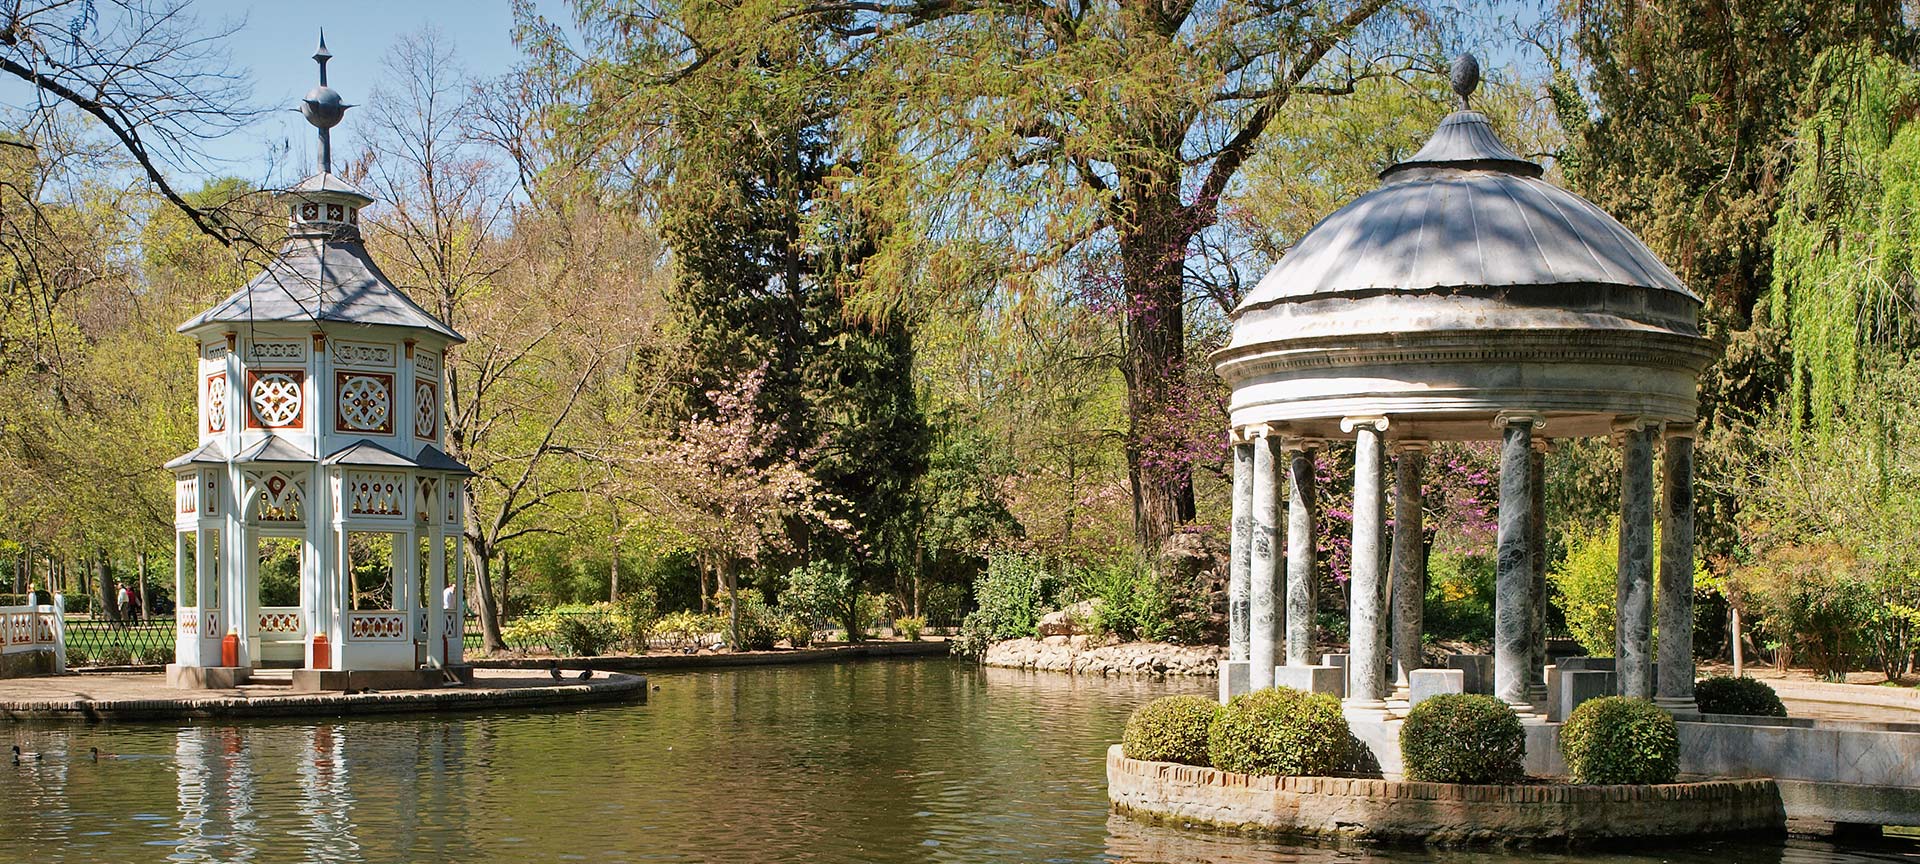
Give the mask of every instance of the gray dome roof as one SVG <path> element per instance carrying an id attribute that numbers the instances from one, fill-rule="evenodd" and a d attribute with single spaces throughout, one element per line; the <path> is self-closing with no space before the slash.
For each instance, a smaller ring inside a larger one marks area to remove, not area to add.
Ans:
<path id="1" fill-rule="evenodd" d="M 1715 354 L 1698 329 L 1701 301 L 1635 236 L 1595 205 L 1541 179 L 1541 169 L 1501 143 L 1483 114 L 1463 110 L 1450 115 L 1414 156 L 1381 172 L 1382 185 L 1321 220 L 1248 294 L 1234 312 L 1230 343 L 1211 358 L 1233 390 L 1229 409 L 1236 428 L 1273 427 L 1303 438 L 1349 437 L 1342 417 L 1391 417 L 1393 437 L 1470 440 L 1492 436 L 1491 420 L 1503 413 L 1522 412 L 1548 418 L 1552 435 L 1597 435 L 1630 418 L 1691 421 L 1697 409 L 1697 375 Z"/>
<path id="2" fill-rule="evenodd" d="M 1698 300 L 1658 258 L 1618 222 L 1585 199 L 1540 179 L 1540 167 L 1515 155 L 1493 133 L 1484 114 L 1462 110 L 1445 119 L 1432 139 L 1413 157 L 1382 172 L 1382 187 L 1357 199 L 1321 221 L 1243 298 L 1238 313 L 1290 298 L 1370 292 L 1408 292 L 1439 288 L 1554 285 L 1621 285 L 1672 292 Z"/>

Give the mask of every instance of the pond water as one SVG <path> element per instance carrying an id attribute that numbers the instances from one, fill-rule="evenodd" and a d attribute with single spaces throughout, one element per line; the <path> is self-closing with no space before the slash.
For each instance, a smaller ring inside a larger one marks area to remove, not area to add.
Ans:
<path id="1" fill-rule="evenodd" d="M 1100 862 L 1304 862 L 1631 861 L 1709 862 L 1920 861 L 1920 847 L 1894 845 L 1854 851 L 1800 840 L 1786 845 L 1697 844 L 1640 856 L 1455 853 L 1286 845 L 1153 828 L 1108 815 L 1104 789 L 1104 753 L 1134 706 L 1169 692 L 1206 692 L 1212 682 L 1118 681 L 985 669 L 945 660 L 904 660 L 656 675 L 648 704 L 546 713 L 403 717 L 349 721 L 9 727 L 4 734 L 43 758 L 14 767 L 0 761 L 0 847 L 9 861 L 331 861 Z M 95 763 L 85 753 L 91 745 L 118 756 Z"/>

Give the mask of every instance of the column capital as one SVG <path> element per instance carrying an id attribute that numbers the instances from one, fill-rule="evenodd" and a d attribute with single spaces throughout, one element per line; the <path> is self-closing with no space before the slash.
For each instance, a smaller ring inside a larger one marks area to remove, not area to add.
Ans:
<path id="1" fill-rule="evenodd" d="M 1665 424 L 1662 435 L 1666 439 L 1692 439 L 1698 436 L 1698 423 L 1693 421 L 1670 421 Z"/>
<path id="2" fill-rule="evenodd" d="M 1384 432 L 1388 429 L 1390 421 L 1386 416 L 1360 416 L 1346 417 L 1341 420 L 1340 427 L 1343 433 L 1351 433 L 1364 426 L 1373 428 L 1377 432 Z"/>
<path id="3" fill-rule="evenodd" d="M 1279 434 L 1277 429 L 1268 424 L 1249 424 L 1244 426 L 1234 427 L 1231 431 L 1232 444 L 1251 443 L 1259 439 Z"/>
<path id="4" fill-rule="evenodd" d="M 1553 448 L 1552 439 L 1544 437 L 1536 437 L 1531 439 L 1530 445 L 1534 451 L 1541 453 L 1549 453 Z"/>
<path id="5" fill-rule="evenodd" d="M 1395 452 L 1424 453 L 1430 449 L 1432 442 L 1425 439 L 1397 439 L 1389 443 Z"/>
<path id="6" fill-rule="evenodd" d="M 1497 414 L 1491 425 L 1498 430 L 1515 425 L 1527 425 L 1534 429 L 1544 428 L 1547 424 L 1546 418 L 1540 413 L 1528 411 L 1502 411 Z"/>
<path id="7" fill-rule="evenodd" d="M 1280 448 L 1285 451 L 1311 451 L 1319 449 L 1324 443 L 1322 439 L 1299 436 L 1285 436 L 1280 439 Z"/>
<path id="8" fill-rule="evenodd" d="M 1663 421 L 1651 417 L 1634 415 L 1616 417 L 1611 425 L 1611 438 L 1615 444 L 1621 443 L 1626 435 L 1641 432 L 1645 430 L 1662 426 Z"/>

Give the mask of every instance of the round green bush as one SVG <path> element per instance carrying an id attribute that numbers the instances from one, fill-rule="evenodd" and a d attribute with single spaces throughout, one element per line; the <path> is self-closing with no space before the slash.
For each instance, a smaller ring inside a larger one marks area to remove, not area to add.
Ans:
<path id="1" fill-rule="evenodd" d="M 1524 778 L 1525 732 L 1518 718 L 1506 704 L 1491 696 L 1467 694 L 1444 694 L 1424 699 L 1408 714 L 1400 733 L 1400 748 L 1407 779 L 1424 782 L 1475 784 L 1510 784 Z"/>
<path id="2" fill-rule="evenodd" d="M 1677 724 L 1668 713 L 1647 700 L 1616 696 L 1594 699 L 1581 704 L 1560 729 L 1559 742 L 1570 778 L 1580 784 L 1671 784 L 1677 774 L 1678 754 Z"/>
<path id="3" fill-rule="evenodd" d="M 1280 687 L 1249 692 L 1233 698 L 1217 712 L 1208 732 L 1208 755 L 1214 768 L 1241 773 L 1289 776 L 1324 776 L 1348 767 L 1352 735 L 1335 697 Z"/>
<path id="4" fill-rule="evenodd" d="M 1199 696 L 1179 695 L 1158 699 L 1137 709 L 1128 720 L 1123 737 L 1123 753 L 1131 759 L 1198 765 L 1209 765 L 1209 729 L 1220 706 L 1213 700 Z"/>
<path id="5" fill-rule="evenodd" d="M 1786 717 L 1788 711 L 1770 685 L 1749 677 L 1713 676 L 1696 682 L 1695 693 L 1700 711 L 1704 713 L 1755 716 Z"/>

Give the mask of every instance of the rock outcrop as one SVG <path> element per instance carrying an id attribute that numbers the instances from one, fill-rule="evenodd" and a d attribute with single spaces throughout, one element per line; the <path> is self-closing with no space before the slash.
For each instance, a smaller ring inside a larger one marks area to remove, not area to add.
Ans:
<path id="1" fill-rule="evenodd" d="M 1024 638 L 996 643 L 987 649 L 982 662 L 990 666 L 1104 676 L 1134 675 L 1155 676 L 1212 676 L 1217 674 L 1218 663 L 1225 658 L 1225 648 L 1220 646 L 1184 646 L 1144 642 L 1107 645 L 1090 641 L 1086 636 L 1051 636 L 1040 639 Z"/>

